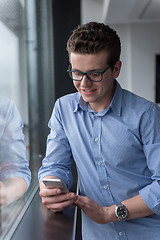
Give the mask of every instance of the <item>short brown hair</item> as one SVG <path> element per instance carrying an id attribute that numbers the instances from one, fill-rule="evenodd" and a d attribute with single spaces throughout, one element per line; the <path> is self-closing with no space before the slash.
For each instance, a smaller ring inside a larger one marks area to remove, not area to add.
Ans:
<path id="1" fill-rule="evenodd" d="M 108 53 L 108 64 L 113 64 L 117 61 L 119 60 L 121 51 L 121 44 L 120 39 L 115 30 L 114 30 L 107 25 L 106 25 L 102 23 L 94 22 L 90 22 L 80 26 L 80 25 L 74 30 L 73 31 L 67 43 L 67 49 L 69 57 L 70 58 L 71 51 L 72 52 L 76 53 L 89 54 L 95 54 L 100 52 L 105 49 Z"/>

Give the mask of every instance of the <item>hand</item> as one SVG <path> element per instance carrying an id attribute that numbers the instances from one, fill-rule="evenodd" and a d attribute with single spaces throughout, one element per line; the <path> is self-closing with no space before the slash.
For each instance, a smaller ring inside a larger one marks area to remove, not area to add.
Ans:
<path id="1" fill-rule="evenodd" d="M 25 191 L 27 186 L 25 180 L 19 177 L 13 177 L 15 178 L 10 178 L 6 179 L 4 183 L 3 184 L 0 180 L 0 205 L 2 206 L 6 206 L 13 202 L 14 201 L 18 199 L 23 195 Z"/>
<path id="2" fill-rule="evenodd" d="M 6 195 L 5 197 L 6 194 L 5 187 L 3 183 L 1 181 L 0 183 L 0 205 L 4 205 L 6 201 Z"/>
<path id="3" fill-rule="evenodd" d="M 39 193 L 42 199 L 42 203 L 49 209 L 54 212 L 60 212 L 73 205 L 77 199 L 78 196 L 76 194 L 69 192 L 71 193 L 62 194 L 61 189 L 55 188 L 46 188 L 44 185 L 43 188 L 41 183 L 41 189 Z"/>
<path id="4" fill-rule="evenodd" d="M 95 222 L 101 224 L 105 224 L 112 221 L 116 220 L 116 217 L 111 215 L 114 211 L 114 206 L 106 207 L 101 206 L 89 198 L 88 197 L 78 196 L 78 198 L 75 203 L 77 205 L 82 209 L 87 216 Z"/>
<path id="5" fill-rule="evenodd" d="M 9 205 L 12 201 L 11 202 L 9 191 L 7 187 L 1 182 L 0 183 L 0 204 L 1 206 L 5 206 Z"/>

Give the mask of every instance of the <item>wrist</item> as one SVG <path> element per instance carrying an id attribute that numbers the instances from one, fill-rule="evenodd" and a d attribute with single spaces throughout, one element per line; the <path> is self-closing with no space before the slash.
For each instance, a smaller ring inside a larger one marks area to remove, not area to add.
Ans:
<path id="1" fill-rule="evenodd" d="M 105 223 L 113 222 L 117 222 L 118 220 L 118 219 L 115 214 L 115 211 L 116 205 L 111 205 L 113 206 L 105 207 L 104 206 L 104 210 L 105 214 L 104 212 L 105 218 Z"/>

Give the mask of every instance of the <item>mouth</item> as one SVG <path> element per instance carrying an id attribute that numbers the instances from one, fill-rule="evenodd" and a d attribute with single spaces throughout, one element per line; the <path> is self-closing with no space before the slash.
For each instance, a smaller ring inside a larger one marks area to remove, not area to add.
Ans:
<path id="1" fill-rule="evenodd" d="M 81 91 L 83 95 L 84 96 L 88 97 L 93 96 L 94 92 L 95 94 L 96 89 L 81 89 Z"/>
<path id="2" fill-rule="evenodd" d="M 89 89 L 81 89 L 82 92 L 87 93 L 92 93 L 96 91 L 96 89 L 91 89 L 93 90 Z"/>

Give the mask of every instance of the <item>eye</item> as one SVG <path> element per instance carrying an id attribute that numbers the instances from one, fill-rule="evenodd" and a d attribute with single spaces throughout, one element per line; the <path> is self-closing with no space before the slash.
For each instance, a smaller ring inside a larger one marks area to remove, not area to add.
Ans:
<path id="1" fill-rule="evenodd" d="M 82 76 L 82 73 L 77 71 L 71 73 L 75 76 Z"/>
<path id="2" fill-rule="evenodd" d="M 98 73 L 94 72 L 96 73 L 90 73 L 90 76 L 95 77 L 102 75 L 100 74 L 102 73 Z"/>
<path id="3" fill-rule="evenodd" d="M 88 74 L 91 79 L 96 79 L 101 77 L 101 73 L 95 72 L 91 73 Z"/>

